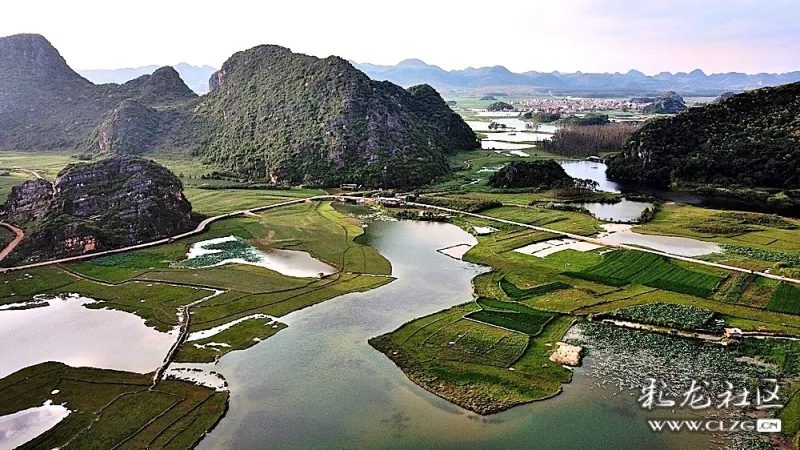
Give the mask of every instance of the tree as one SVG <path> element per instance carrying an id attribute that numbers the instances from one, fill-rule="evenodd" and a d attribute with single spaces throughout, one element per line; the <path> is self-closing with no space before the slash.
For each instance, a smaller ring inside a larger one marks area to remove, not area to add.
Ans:
<path id="1" fill-rule="evenodd" d="M 497 102 L 490 104 L 487 108 L 488 111 L 500 111 L 513 110 L 514 108 L 513 106 L 507 103 L 503 102 Z"/>

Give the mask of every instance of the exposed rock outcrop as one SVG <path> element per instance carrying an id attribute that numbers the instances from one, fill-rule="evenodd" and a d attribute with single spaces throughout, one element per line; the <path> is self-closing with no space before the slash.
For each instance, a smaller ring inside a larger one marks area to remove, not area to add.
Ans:
<path id="1" fill-rule="evenodd" d="M 649 114 L 676 114 L 687 109 L 687 107 L 682 97 L 674 91 L 669 91 L 669 92 L 662 94 L 662 96 L 650 105 L 646 106 L 643 110 L 644 113 Z"/>
<path id="2" fill-rule="evenodd" d="M 167 237 L 189 230 L 194 226 L 190 204 L 183 195 L 181 181 L 167 169 L 152 161 L 133 157 L 113 157 L 89 164 L 71 164 L 61 171 L 54 184 L 44 180 L 29 181 L 15 188 L 3 209 L 5 220 L 26 228 L 26 236 L 19 249 L 12 255 L 17 260 L 36 261 L 131 245 Z"/>
<path id="3" fill-rule="evenodd" d="M 576 345 L 568 344 L 564 342 L 557 342 L 557 349 L 553 352 L 549 358 L 552 361 L 563 365 L 575 367 L 581 365 L 581 357 L 582 347 Z"/>
<path id="4" fill-rule="evenodd" d="M 153 149 L 161 124 L 161 120 L 157 111 L 135 100 L 127 99 L 111 112 L 99 127 L 90 137 L 89 153 L 111 153 L 131 155 L 140 154 Z"/>
<path id="5" fill-rule="evenodd" d="M 36 179 L 14 186 L 12 189 L 6 204 L 0 215 L 3 219 L 16 223 L 25 223 L 42 219 L 49 208 L 54 196 L 54 189 L 52 183 L 44 179 Z"/>

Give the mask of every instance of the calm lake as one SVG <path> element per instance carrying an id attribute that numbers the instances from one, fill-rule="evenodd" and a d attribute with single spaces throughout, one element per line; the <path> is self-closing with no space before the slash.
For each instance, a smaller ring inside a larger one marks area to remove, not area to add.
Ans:
<path id="1" fill-rule="evenodd" d="M 598 380 L 587 376 L 588 368 L 577 368 L 573 382 L 564 386 L 564 393 L 550 400 L 517 407 L 505 412 L 485 417 L 463 410 L 411 383 L 389 359 L 369 346 L 367 339 L 393 330 L 408 321 L 472 299 L 470 279 L 487 269 L 436 252 L 442 248 L 475 241 L 469 234 L 450 224 L 403 221 L 370 223 L 365 236 L 391 262 L 396 281 L 370 292 L 348 294 L 280 318 L 290 327 L 246 351 L 227 354 L 212 368 L 226 376 L 231 388 L 231 409 L 216 429 L 200 443 L 200 449 L 251 448 L 487 448 L 518 448 L 525 445 L 540 448 L 603 449 L 630 448 L 707 448 L 708 442 L 698 442 L 695 437 L 651 433 L 645 421 L 650 416 L 638 406 L 635 396 L 597 387 Z"/>
<path id="2" fill-rule="evenodd" d="M 46 431 L 50 429 L 63 419 L 69 415 L 70 411 L 62 405 L 54 405 L 49 399 L 46 403 L 40 406 L 26 409 L 13 414 L 0 417 L 0 448 L 5 448 L 10 449 L 15 448 L 35 438 Z"/>
<path id="3" fill-rule="evenodd" d="M 61 362 L 76 367 L 93 367 L 145 373 L 155 370 L 160 365 L 171 346 L 177 338 L 177 333 L 162 333 L 146 326 L 142 318 L 126 312 L 103 309 L 89 309 L 83 306 L 94 301 L 86 297 L 69 296 L 47 299 L 49 306 L 22 310 L 10 310 L 0 311 L 0 379 L 23 368 L 49 361 Z"/>

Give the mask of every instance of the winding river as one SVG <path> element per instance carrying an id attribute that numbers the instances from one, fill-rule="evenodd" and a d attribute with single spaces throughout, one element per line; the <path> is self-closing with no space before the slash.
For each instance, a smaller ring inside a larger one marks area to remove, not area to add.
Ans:
<path id="1" fill-rule="evenodd" d="M 709 442 L 698 442 L 695 436 L 650 433 L 645 420 L 651 416 L 639 407 L 634 394 L 599 387 L 596 379 L 586 376 L 588 369 L 576 368 L 574 380 L 554 399 L 517 407 L 505 412 L 485 417 L 463 410 L 411 383 L 389 359 L 369 346 L 367 339 L 393 330 L 408 321 L 471 299 L 471 278 L 487 269 L 452 258 L 435 250 L 474 241 L 471 235 L 450 224 L 405 221 L 372 223 L 367 229 L 366 239 L 391 261 L 396 281 L 370 292 L 348 294 L 280 318 L 290 327 L 249 350 L 226 355 L 213 368 L 227 378 L 231 388 L 231 404 L 226 418 L 199 444 L 201 449 L 236 448 L 416 448 L 517 448 L 535 443 L 536 448 L 608 449 L 619 448 L 705 448 Z"/>

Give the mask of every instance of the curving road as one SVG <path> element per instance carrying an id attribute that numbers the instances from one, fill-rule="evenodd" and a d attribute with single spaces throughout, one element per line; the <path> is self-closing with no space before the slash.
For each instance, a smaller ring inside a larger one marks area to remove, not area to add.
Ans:
<path id="1" fill-rule="evenodd" d="M 16 234 L 15 238 L 0 252 L 0 261 L 6 258 L 16 247 L 20 243 L 24 237 L 24 234 L 22 230 L 8 223 L 4 222 L 0 222 L 0 226 L 6 227 Z"/>
<path id="2" fill-rule="evenodd" d="M 32 170 L 16 167 L 15 167 L 10 170 L 17 171 L 26 173 L 37 179 L 42 179 L 45 177 L 43 177 L 37 172 Z"/>
<path id="3" fill-rule="evenodd" d="M 796 284 L 800 284 L 800 279 L 796 279 L 768 273 L 754 271 L 737 267 L 672 254 L 665 252 L 622 244 L 607 242 L 602 239 L 594 238 L 494 217 L 442 207 L 412 202 L 408 202 L 409 206 L 446 212 L 452 214 L 468 216 L 554 234 L 565 237 L 604 246 L 650 253 L 674 259 L 737 272 L 755 274 L 763 277 Z M 167 238 L 117 249 L 41 262 L 26 265 L 0 269 L 0 273 L 23 270 L 33 268 L 91 259 L 97 257 L 151 247 L 172 242 L 176 240 L 202 233 L 213 222 L 224 219 L 311 201 L 332 200 L 339 198 L 349 200 L 363 200 L 363 197 L 356 197 L 336 195 L 323 195 L 293 200 L 285 202 L 228 213 L 208 218 L 202 221 L 194 230 Z"/>

